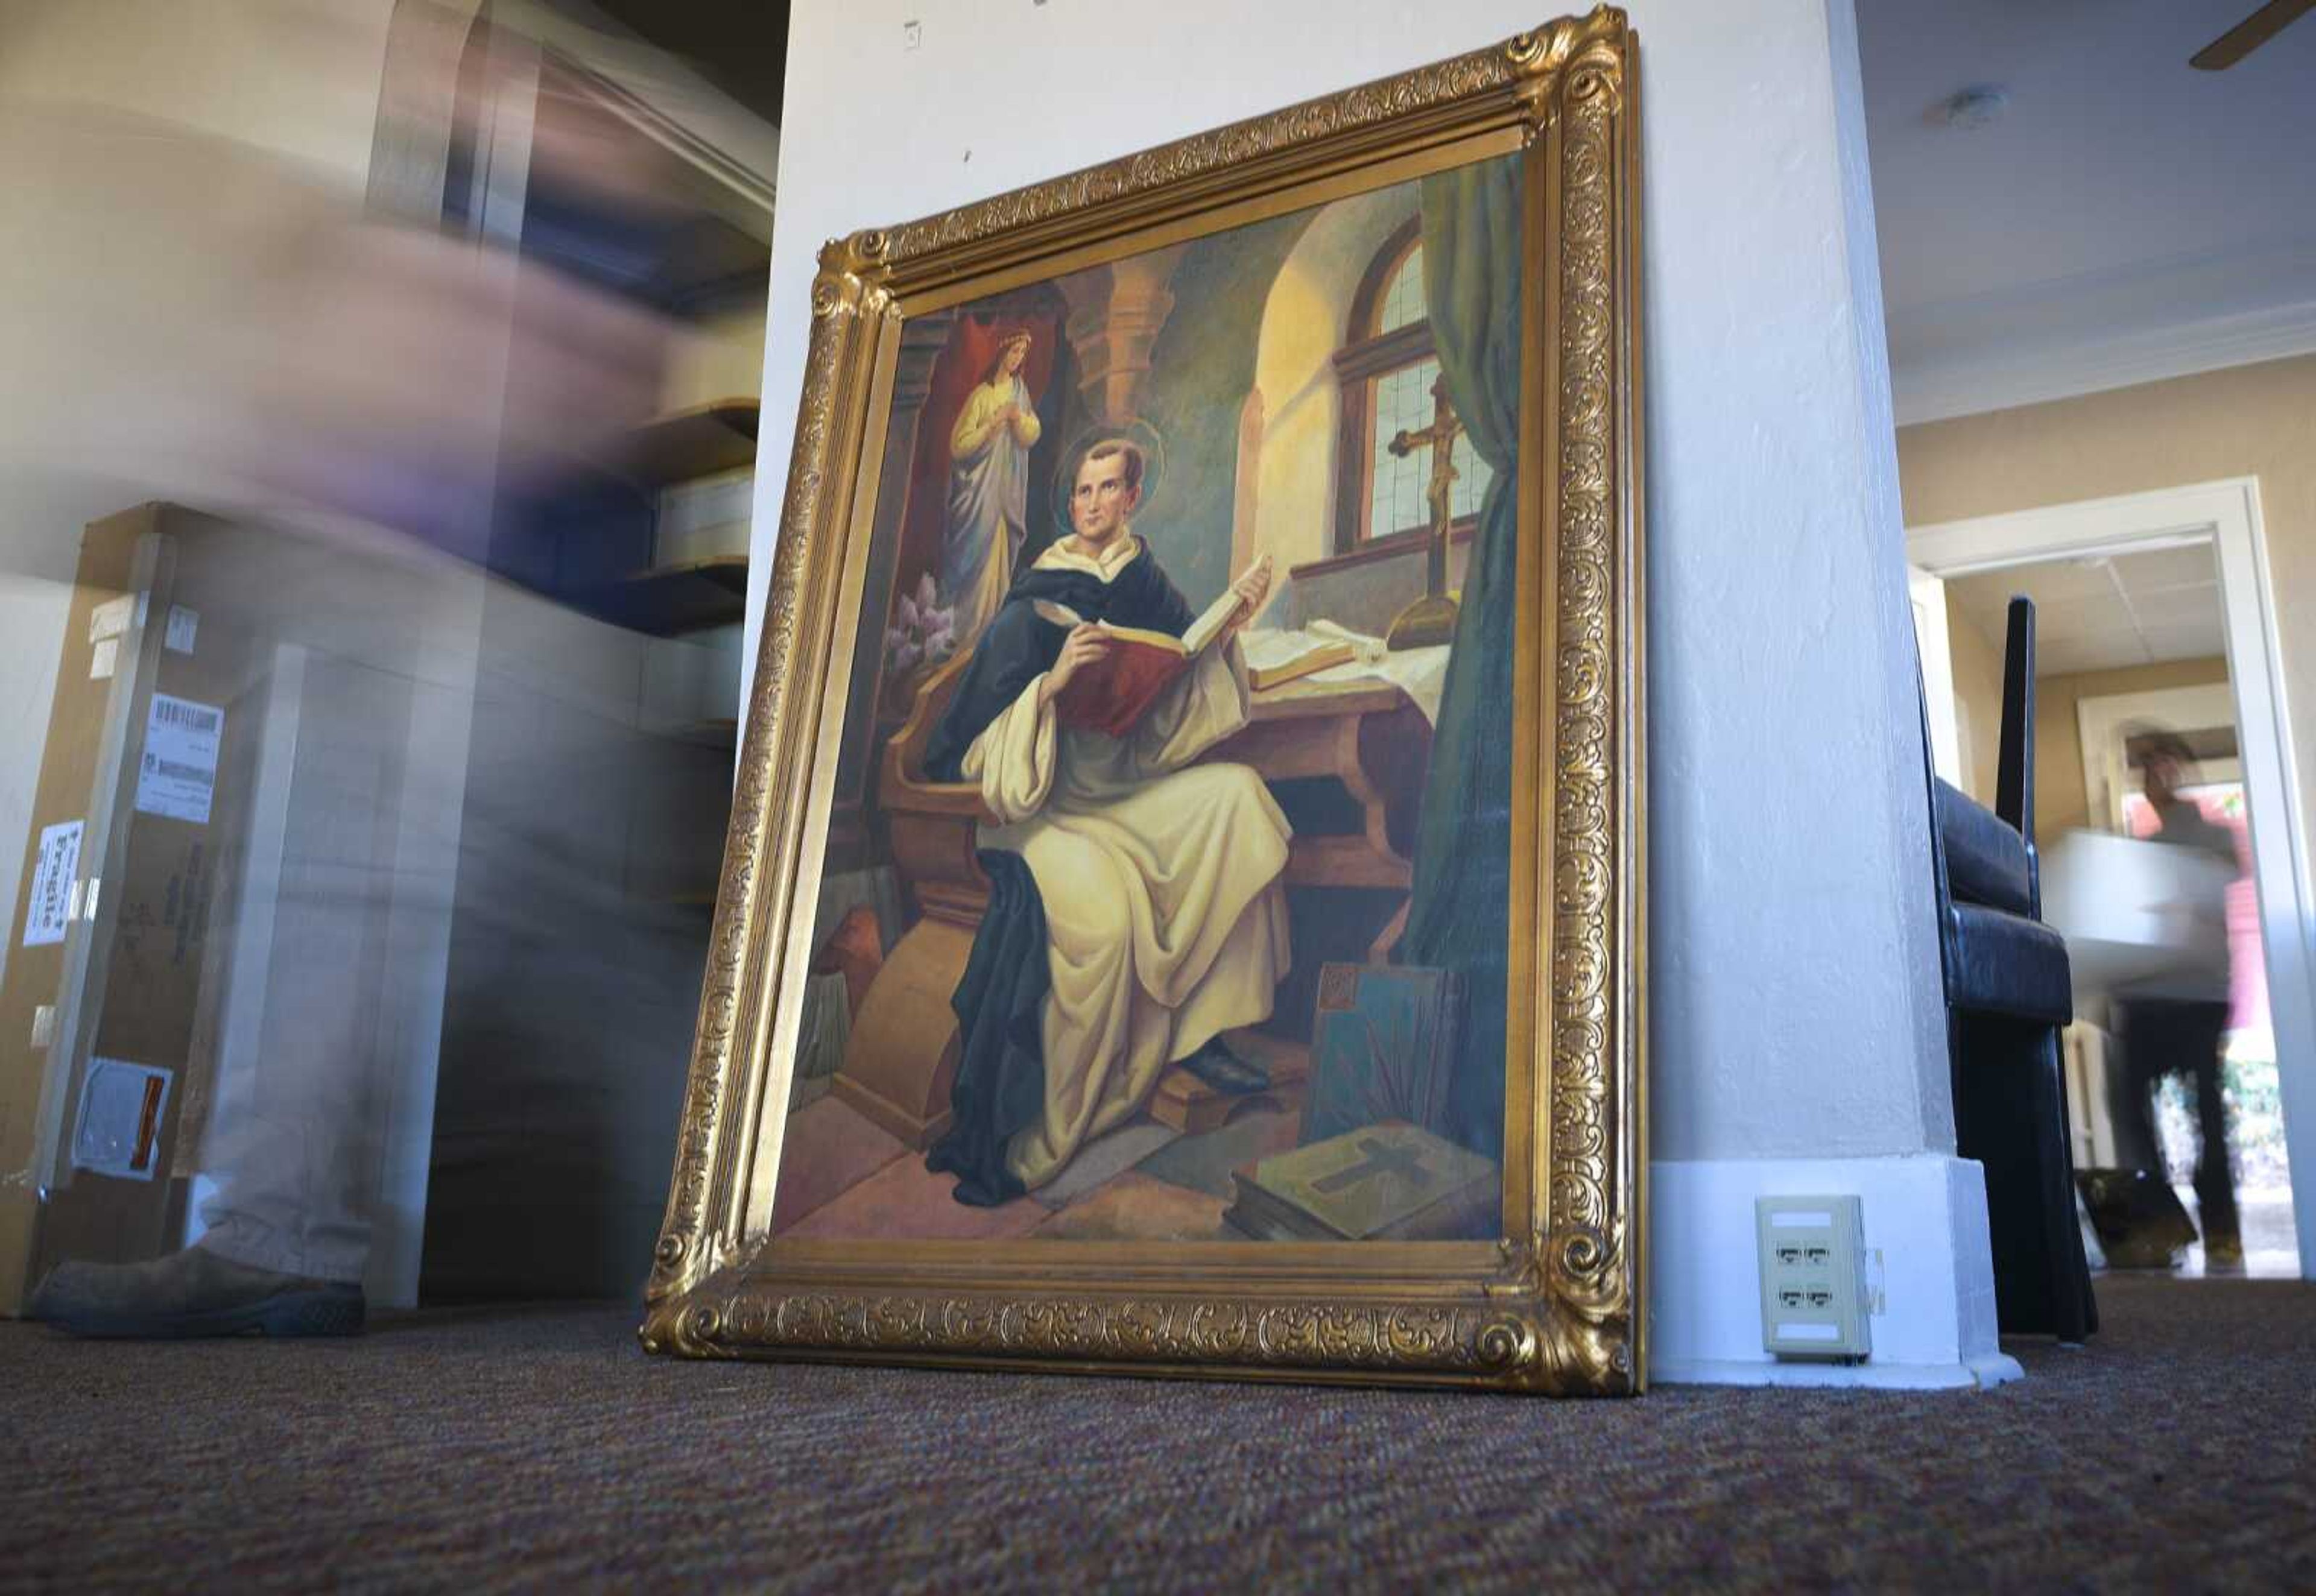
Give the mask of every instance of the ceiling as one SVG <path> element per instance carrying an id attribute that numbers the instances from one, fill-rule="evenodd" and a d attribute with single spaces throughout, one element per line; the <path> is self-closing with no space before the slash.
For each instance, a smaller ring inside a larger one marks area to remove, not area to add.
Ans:
<path id="1" fill-rule="evenodd" d="M 2182 547 L 2042 563 L 1951 579 L 1945 589 L 1950 625 L 1967 625 L 1982 638 L 1999 659 L 2004 650 L 2008 602 L 2021 593 L 2035 603 L 2036 675 L 2040 677 L 2221 655 L 2226 647 L 2217 572 L 2208 543 Z"/>
<path id="2" fill-rule="evenodd" d="M 680 58 L 719 89 L 777 128 L 780 125 L 789 9 L 787 0 L 592 0 L 595 6 L 650 43 Z"/>
<path id="3" fill-rule="evenodd" d="M 1894 394 L 1901 422 L 1999 408 L 2316 349 L 2316 14 L 2303 19 L 2229 71 L 2192 70 L 2187 58 L 2255 10 L 2260 0 L 1856 0 L 1870 155 Z M 1988 84 L 2008 91 L 2008 105 L 1986 126 L 1951 127 L 1939 111 L 1956 92 Z"/>

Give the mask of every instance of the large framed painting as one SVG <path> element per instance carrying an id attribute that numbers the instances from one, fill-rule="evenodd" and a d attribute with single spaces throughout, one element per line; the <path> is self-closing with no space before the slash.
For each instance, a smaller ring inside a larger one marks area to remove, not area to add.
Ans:
<path id="1" fill-rule="evenodd" d="M 1606 9 L 1448 61 L 825 249 L 670 1204 L 647 1293 L 646 1347 L 669 1352 L 1630 1392 L 1643 1383 L 1641 423 L 1635 35 Z"/>

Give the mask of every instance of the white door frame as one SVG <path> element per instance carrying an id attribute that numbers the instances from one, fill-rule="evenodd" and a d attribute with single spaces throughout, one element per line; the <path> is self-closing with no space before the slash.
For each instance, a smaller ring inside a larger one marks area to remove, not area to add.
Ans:
<path id="1" fill-rule="evenodd" d="M 2202 545 L 2213 546 L 2218 566 L 2231 683 L 2234 692 L 2250 831 L 2303 1276 L 2316 1264 L 2316 908 L 2283 679 L 2257 478 L 2243 476 L 2169 489 L 2057 505 L 1907 529 L 1908 559 L 1945 578 L 2050 560 Z"/>
<path id="2" fill-rule="evenodd" d="M 1925 691 L 1933 767 L 1937 776 L 1967 794 L 1976 790 L 1972 750 L 1954 681 L 1948 613 L 1944 578 L 1910 563 L 1908 569 L 1910 598 L 1913 610 L 1916 649 Z"/>

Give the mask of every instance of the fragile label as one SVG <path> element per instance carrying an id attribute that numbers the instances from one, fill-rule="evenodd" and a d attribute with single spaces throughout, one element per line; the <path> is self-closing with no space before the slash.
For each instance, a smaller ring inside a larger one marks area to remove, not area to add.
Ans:
<path id="1" fill-rule="evenodd" d="M 173 1075 L 164 1068 L 100 1057 L 92 1059 L 83 1087 L 72 1146 L 72 1162 L 76 1167 L 118 1177 L 150 1181 L 154 1176 L 163 1122 Z"/>
<path id="2" fill-rule="evenodd" d="M 210 816 L 224 719 L 223 709 L 157 693 L 152 698 L 134 808 L 139 811 L 206 825 Z"/>
<path id="3" fill-rule="evenodd" d="M 76 819 L 42 829 L 22 944 L 27 947 L 63 942 L 72 914 L 76 878 L 85 822 Z"/>
<path id="4" fill-rule="evenodd" d="M 190 654 L 194 652 L 200 617 L 197 610 L 185 606 L 172 606 L 168 614 L 165 635 L 165 647 L 170 651 Z"/>

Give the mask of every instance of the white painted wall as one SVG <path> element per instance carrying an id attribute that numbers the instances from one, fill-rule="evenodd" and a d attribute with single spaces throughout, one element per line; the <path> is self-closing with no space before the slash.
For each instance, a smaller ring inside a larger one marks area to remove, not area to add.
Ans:
<path id="1" fill-rule="evenodd" d="M 1634 0 L 1642 41 L 1648 403 L 1652 1150 L 1658 1160 L 1872 1159 L 1952 1151 L 1911 648 L 1854 36 L 1848 0 Z M 1550 13 L 1529 0 L 1470 0 L 1447 8 L 1364 0 L 1185 1 L 1120 13 L 1077 0 L 920 6 L 915 0 L 821 0 L 793 12 L 766 364 L 751 617 L 761 616 L 791 441 L 780 411 L 800 389 L 815 253 L 824 237 L 912 217 L 1496 40 Z M 1982 1252 L 1945 1265 L 1975 1280 L 1987 1267 Z M 1976 1334 L 1948 1316 L 1939 1334 L 1958 1346 Z"/>

